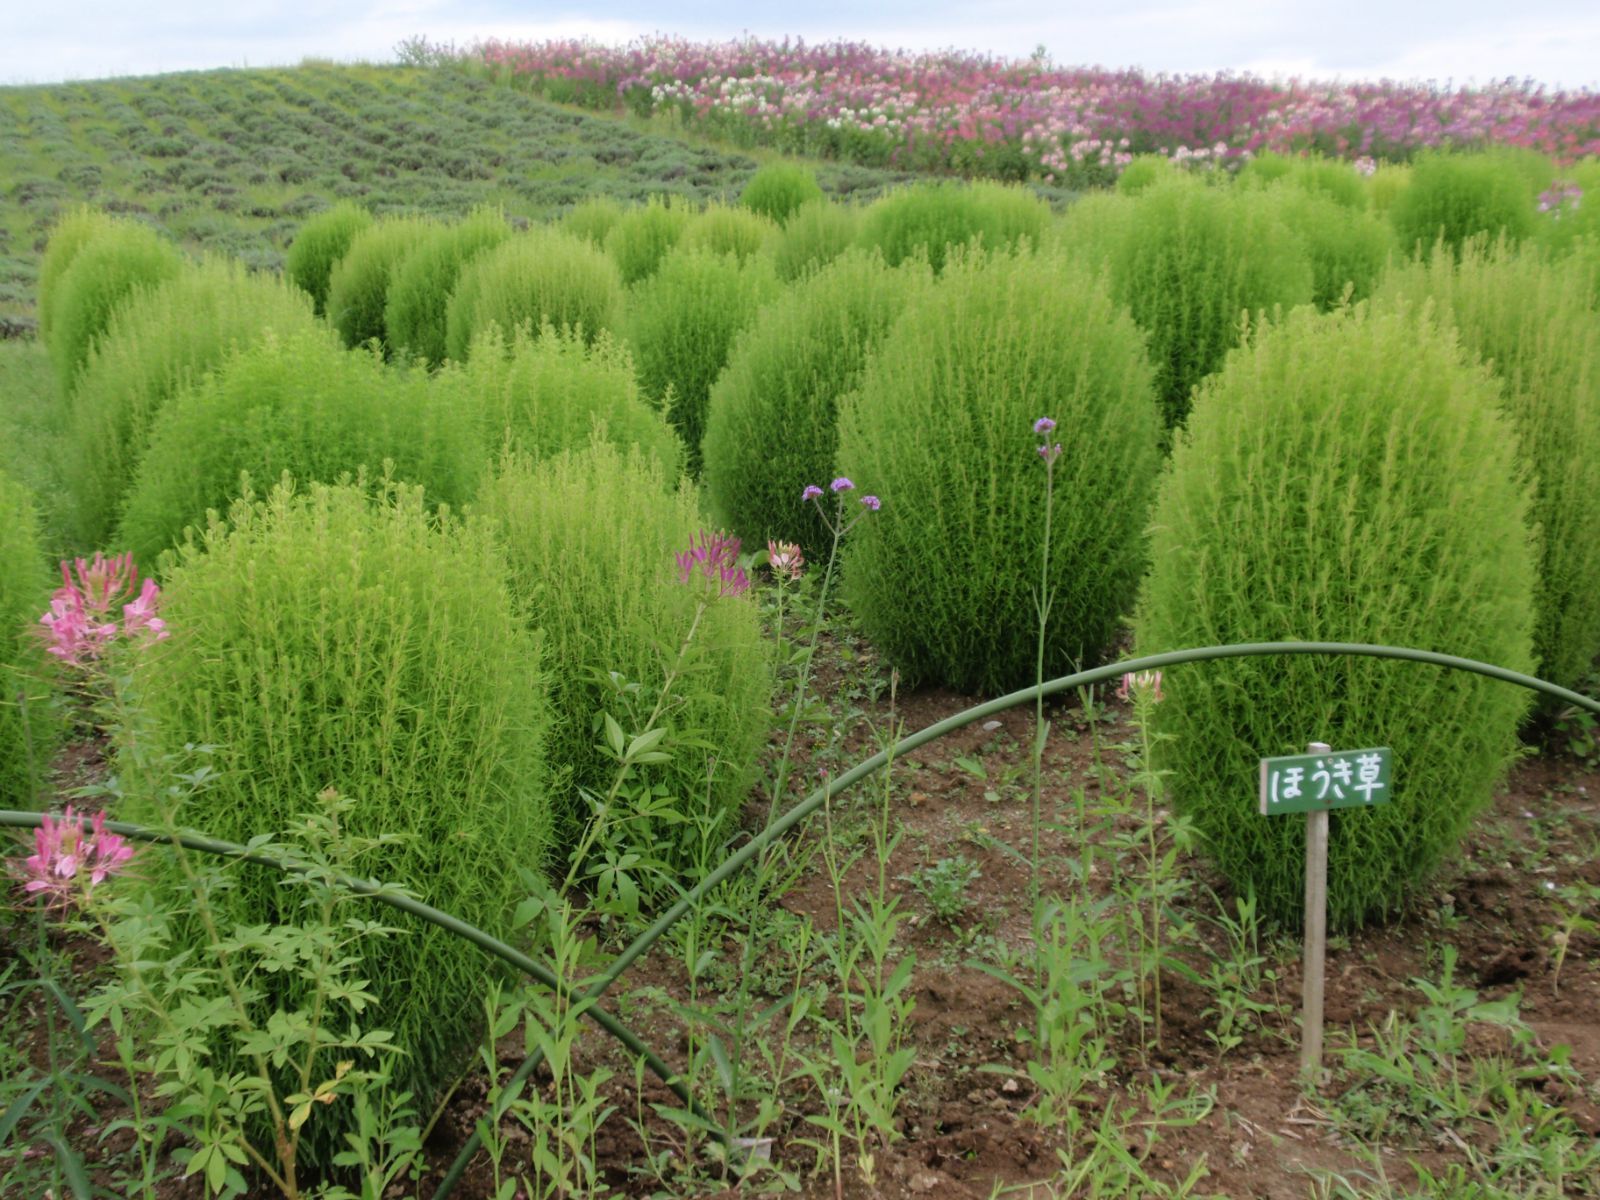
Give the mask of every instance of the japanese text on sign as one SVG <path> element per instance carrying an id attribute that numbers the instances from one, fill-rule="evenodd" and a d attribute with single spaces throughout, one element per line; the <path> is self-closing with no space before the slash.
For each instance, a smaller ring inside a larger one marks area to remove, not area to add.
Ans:
<path id="1" fill-rule="evenodd" d="M 1330 752 L 1261 759 L 1260 812 L 1265 815 L 1368 806 L 1388 802 L 1392 788 L 1392 752 L 1387 748 Z"/>

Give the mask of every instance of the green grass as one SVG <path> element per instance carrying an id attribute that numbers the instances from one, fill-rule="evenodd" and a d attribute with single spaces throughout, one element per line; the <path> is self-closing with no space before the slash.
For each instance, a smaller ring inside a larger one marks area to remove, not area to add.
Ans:
<path id="1" fill-rule="evenodd" d="M 294 68 L 197 72 L 131 79 L 0 89 L 0 319 L 32 320 L 45 235 L 58 216 L 85 202 L 161 227 L 183 247 L 231 253 L 255 268 L 279 269 L 302 221 L 340 201 L 353 201 L 377 215 L 410 211 L 457 217 L 480 205 L 500 206 L 511 219 L 552 217 L 587 199 L 607 196 L 629 205 L 657 192 L 733 202 L 758 167 L 757 160 L 738 151 L 643 130 L 621 120 L 563 109 L 466 73 L 383 66 L 314 64 Z M 871 196 L 904 174 L 830 163 L 816 169 L 825 192 Z"/>

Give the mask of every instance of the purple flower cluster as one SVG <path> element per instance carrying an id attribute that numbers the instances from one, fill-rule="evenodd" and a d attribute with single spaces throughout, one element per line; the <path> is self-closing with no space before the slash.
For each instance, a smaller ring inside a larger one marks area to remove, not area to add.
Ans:
<path id="1" fill-rule="evenodd" d="M 1315 151 L 1348 158 L 1405 159 L 1425 147 L 1527 146 L 1564 161 L 1600 152 L 1600 94 L 1586 90 L 1548 92 L 1531 82 L 1507 80 L 1479 88 L 1413 83 L 1270 82 L 1247 75 L 1147 75 L 1139 71 L 1056 67 L 1042 59 L 1011 59 L 954 51 L 913 54 L 858 43 L 744 40 L 704 44 L 659 35 L 616 48 L 578 40 L 532 43 L 484 42 L 467 53 L 558 100 L 608 108 L 623 104 L 643 114 L 673 109 L 693 125 L 787 151 L 903 167 L 1014 174 L 1019 166 L 1035 177 L 1066 183 L 1108 182 L 1138 153 L 1162 154 L 1194 168 L 1230 165 L 1261 151 Z"/>
<path id="2" fill-rule="evenodd" d="M 741 548 L 740 539 L 719 532 L 708 535 L 703 530 L 691 541 L 688 550 L 676 553 L 680 582 L 687 584 L 698 576 L 723 597 L 739 596 L 749 590 L 749 578 L 738 562 Z"/>

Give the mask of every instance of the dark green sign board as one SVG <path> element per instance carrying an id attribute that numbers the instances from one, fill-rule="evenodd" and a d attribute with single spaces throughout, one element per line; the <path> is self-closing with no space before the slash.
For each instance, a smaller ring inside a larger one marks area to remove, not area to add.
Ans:
<path id="1" fill-rule="evenodd" d="M 1317 753 L 1262 759 L 1260 766 L 1260 812 L 1265 815 L 1313 812 L 1341 808 L 1367 807 L 1390 801 L 1393 786 L 1392 751 L 1387 748 Z"/>

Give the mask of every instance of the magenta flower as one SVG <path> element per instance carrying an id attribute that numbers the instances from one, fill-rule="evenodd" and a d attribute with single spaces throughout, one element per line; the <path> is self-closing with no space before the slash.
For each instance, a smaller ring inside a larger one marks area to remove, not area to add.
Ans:
<path id="1" fill-rule="evenodd" d="M 1052 444 L 1042 444 L 1037 448 L 1040 456 L 1047 464 L 1053 464 L 1062 451 L 1062 447 L 1060 443 Z"/>
<path id="2" fill-rule="evenodd" d="M 136 597 L 123 604 L 123 598 L 133 596 L 138 575 L 129 553 L 108 559 L 98 552 L 90 563 L 79 557 L 73 564 L 61 563 L 64 585 L 53 594 L 48 612 L 41 617 L 47 652 L 70 665 L 81 668 L 99 660 L 106 646 L 120 635 L 146 642 L 164 640 L 168 635 L 165 622 L 156 615 L 160 590 L 152 579 L 145 580 Z M 121 624 L 116 619 L 120 602 Z"/>
<path id="3" fill-rule="evenodd" d="M 741 545 L 740 540 L 720 532 L 708 535 L 702 530 L 691 542 L 688 550 L 676 554 L 680 582 L 689 584 L 697 575 L 716 587 L 718 596 L 739 596 L 749 589 L 748 577 L 738 562 Z"/>
<path id="4" fill-rule="evenodd" d="M 881 507 L 881 500 L 875 495 L 868 494 L 861 497 L 860 504 L 870 511 L 877 512 Z"/>
<path id="5" fill-rule="evenodd" d="M 816 485 L 807 485 L 804 490 L 802 496 L 802 502 L 808 502 L 819 498 L 824 494 L 822 488 Z"/>
<path id="6" fill-rule="evenodd" d="M 125 635 L 132 637 L 137 634 L 145 635 L 151 640 L 162 640 L 169 637 L 164 620 L 155 615 L 159 589 L 152 579 L 146 578 L 137 599 L 123 606 L 123 627 Z"/>
<path id="7" fill-rule="evenodd" d="M 105 812 L 96 813 L 87 832 L 82 818 L 68 805 L 59 823 L 47 813 L 35 833 L 35 853 L 27 858 L 20 870 L 12 869 L 24 882 L 23 891 L 31 895 L 41 895 L 50 906 L 63 906 L 87 901 L 95 888 L 124 869 L 133 856 L 133 850 L 124 837 L 105 830 Z"/>
<path id="8" fill-rule="evenodd" d="M 838 477 L 832 481 L 830 487 L 833 492 L 840 493 L 853 489 L 855 486 L 851 480 L 846 477 Z"/>
<path id="9" fill-rule="evenodd" d="M 1127 701 L 1149 692 L 1154 702 L 1160 702 L 1163 698 L 1161 686 L 1162 682 L 1162 673 L 1158 670 L 1124 673 L 1116 693 L 1120 699 Z"/>
<path id="10" fill-rule="evenodd" d="M 1056 427 L 1056 423 L 1052 418 L 1046 417 L 1041 417 L 1034 424 L 1033 429 L 1036 434 L 1043 435 L 1053 431 Z"/>
<path id="11" fill-rule="evenodd" d="M 792 580 L 797 580 L 801 577 L 805 561 L 800 547 L 792 543 L 768 540 L 768 564 L 775 576 L 784 576 Z"/>

